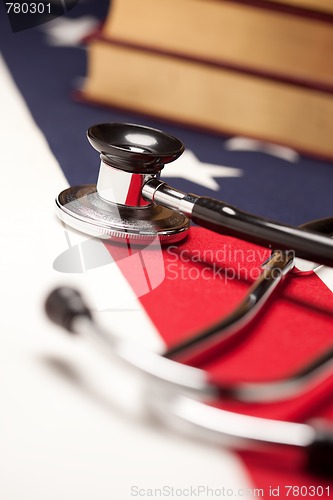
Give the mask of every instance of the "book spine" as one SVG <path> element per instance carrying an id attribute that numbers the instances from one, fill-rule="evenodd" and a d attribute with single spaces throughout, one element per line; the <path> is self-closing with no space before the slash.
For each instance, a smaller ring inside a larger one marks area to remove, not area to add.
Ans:
<path id="1" fill-rule="evenodd" d="M 119 38 L 111 37 L 106 37 L 102 32 L 100 32 L 90 39 L 90 43 L 94 40 L 98 40 L 111 46 L 116 46 L 147 53 L 158 55 L 162 57 L 170 57 L 181 60 L 185 62 L 196 63 L 224 70 L 246 75 L 250 75 L 259 78 L 272 80 L 280 83 L 309 89 L 330 94 L 333 94 L 333 85 L 328 84 L 314 80 L 278 73 L 264 69 L 256 69 L 251 66 L 235 64 L 229 61 L 219 60 L 212 58 L 202 58 L 187 53 L 179 52 L 153 47 L 149 45 L 145 45 L 134 43 Z"/>
<path id="2" fill-rule="evenodd" d="M 333 101 L 332 94 L 299 87 L 198 63 L 171 56 L 163 57 L 150 51 L 130 48 L 119 44 L 105 43 L 98 40 L 91 46 L 89 76 L 83 90 L 84 98 L 149 116 L 159 117 L 170 122 L 177 122 L 220 133 L 243 135 L 293 147 L 300 151 L 305 151 L 309 154 L 316 152 L 325 157 L 333 157 L 332 135 L 333 131 Z"/>
<path id="3" fill-rule="evenodd" d="M 222 1 L 235 4 L 246 5 L 252 7 L 271 11 L 304 18 L 331 23 L 333 23 L 333 1 L 331 7 L 326 9 L 316 7 L 315 2 L 313 2 L 313 7 L 295 5 L 287 2 L 280 3 L 273 0 L 214 0 L 217 1 Z"/>

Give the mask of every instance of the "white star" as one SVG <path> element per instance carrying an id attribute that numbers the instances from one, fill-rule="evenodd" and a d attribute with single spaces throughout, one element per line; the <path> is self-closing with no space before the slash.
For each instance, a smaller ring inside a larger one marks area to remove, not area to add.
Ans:
<path id="1" fill-rule="evenodd" d="M 225 166 L 216 165 L 202 162 L 195 156 L 193 152 L 187 150 L 175 161 L 170 164 L 167 164 L 162 171 L 162 177 L 172 177 L 183 178 L 206 188 L 216 191 L 220 189 L 219 184 L 215 181 L 214 177 L 238 177 L 242 175 L 242 169 Z"/>
<path id="2" fill-rule="evenodd" d="M 41 28 L 46 34 L 48 43 L 53 46 L 80 46 L 84 38 L 93 32 L 96 31 L 100 23 L 100 21 L 94 17 L 90 16 L 83 16 L 79 18 L 73 19 L 61 17 L 44 24 Z"/>

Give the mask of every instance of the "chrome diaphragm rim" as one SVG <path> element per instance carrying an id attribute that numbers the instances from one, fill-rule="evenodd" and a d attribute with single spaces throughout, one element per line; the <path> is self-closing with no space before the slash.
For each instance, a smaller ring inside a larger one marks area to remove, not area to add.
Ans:
<path id="1" fill-rule="evenodd" d="M 153 204 L 143 207 L 131 207 L 108 202 L 102 199 L 99 195 L 94 184 L 71 187 L 61 192 L 56 200 L 57 216 L 67 225 L 90 236 L 126 242 L 132 241 L 136 244 L 146 244 L 158 238 L 161 244 L 177 242 L 185 238 L 188 234 L 190 222 L 185 216 L 175 211 Z"/>

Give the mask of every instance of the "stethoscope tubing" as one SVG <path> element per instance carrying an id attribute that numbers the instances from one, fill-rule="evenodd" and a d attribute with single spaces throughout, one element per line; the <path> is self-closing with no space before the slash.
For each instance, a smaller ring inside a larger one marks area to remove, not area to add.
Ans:
<path id="1" fill-rule="evenodd" d="M 176 190 L 158 179 L 154 178 L 147 181 L 142 189 L 142 195 L 144 199 L 182 213 L 195 223 L 217 233 L 231 236 L 273 249 L 286 250 L 294 253 L 297 257 L 333 267 L 333 241 L 326 236 L 304 228 L 300 229 L 250 214 L 222 201 Z"/>

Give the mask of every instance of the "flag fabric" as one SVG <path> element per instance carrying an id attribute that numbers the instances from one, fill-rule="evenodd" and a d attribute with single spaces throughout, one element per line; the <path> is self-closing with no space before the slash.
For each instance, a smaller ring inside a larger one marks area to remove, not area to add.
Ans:
<path id="1" fill-rule="evenodd" d="M 173 496 L 245 496 L 246 492 L 260 497 L 330 496 L 333 483 L 304 471 L 301 460 L 286 449 L 264 457 L 244 451 L 238 453 L 202 445 L 146 424 L 142 416 L 131 418 L 127 401 L 138 398 L 133 388 L 109 373 L 107 363 L 101 365 L 82 347 L 52 338 L 47 321 L 35 318 L 42 308 L 42 297 L 59 282 L 80 283 L 95 304 L 97 316 L 104 324 L 161 352 L 233 311 L 260 272 L 260 267 L 270 254 L 267 249 L 194 226 L 185 241 L 162 248 L 158 254 L 151 248 L 140 250 L 90 240 L 62 226 L 52 214 L 53 194 L 69 185 L 96 183 L 99 159 L 85 138 L 87 128 L 96 123 L 111 122 L 138 123 L 165 130 L 182 140 L 187 148 L 182 158 L 165 167 L 162 178 L 180 190 L 222 199 L 252 213 L 295 225 L 333 214 L 331 190 L 333 167 L 331 163 L 307 157 L 287 148 L 239 137 L 216 136 L 116 110 L 99 108 L 75 101 L 72 94 L 86 74 L 86 47 L 79 41 L 99 26 L 109 9 L 107 0 L 80 2 L 67 15 L 34 28 L 12 33 L 1 4 L 0 47 L 1 51 L 2 161 L 4 227 L 2 268 L 5 329 L 2 336 L 4 399 L 7 404 L 3 417 L 4 452 L 0 452 L 4 475 L 1 497 L 12 500 L 24 498 L 126 499 L 136 496 L 170 496 L 174 486 Z M 333 270 L 323 267 L 314 273 L 288 277 L 261 313 L 244 331 L 240 339 L 201 364 L 215 381 L 226 382 L 277 380 L 294 373 L 332 346 Z M 333 422 L 332 376 L 315 388 L 291 400 L 268 404 L 246 404 L 218 401 L 220 407 L 241 413 L 299 423 L 321 417 Z M 65 267 L 85 249 L 106 259 L 101 266 Z M 99 378 L 99 393 L 90 381 Z M 109 393 L 111 382 L 115 385 L 117 396 Z M 74 388 L 80 387 L 89 403 Z M 107 256 L 118 265 L 108 266 Z M 70 439 L 66 433 L 66 421 L 71 431 Z M 22 477 L 21 487 L 13 477 Z M 45 477 L 37 476 L 39 466 Z"/>

